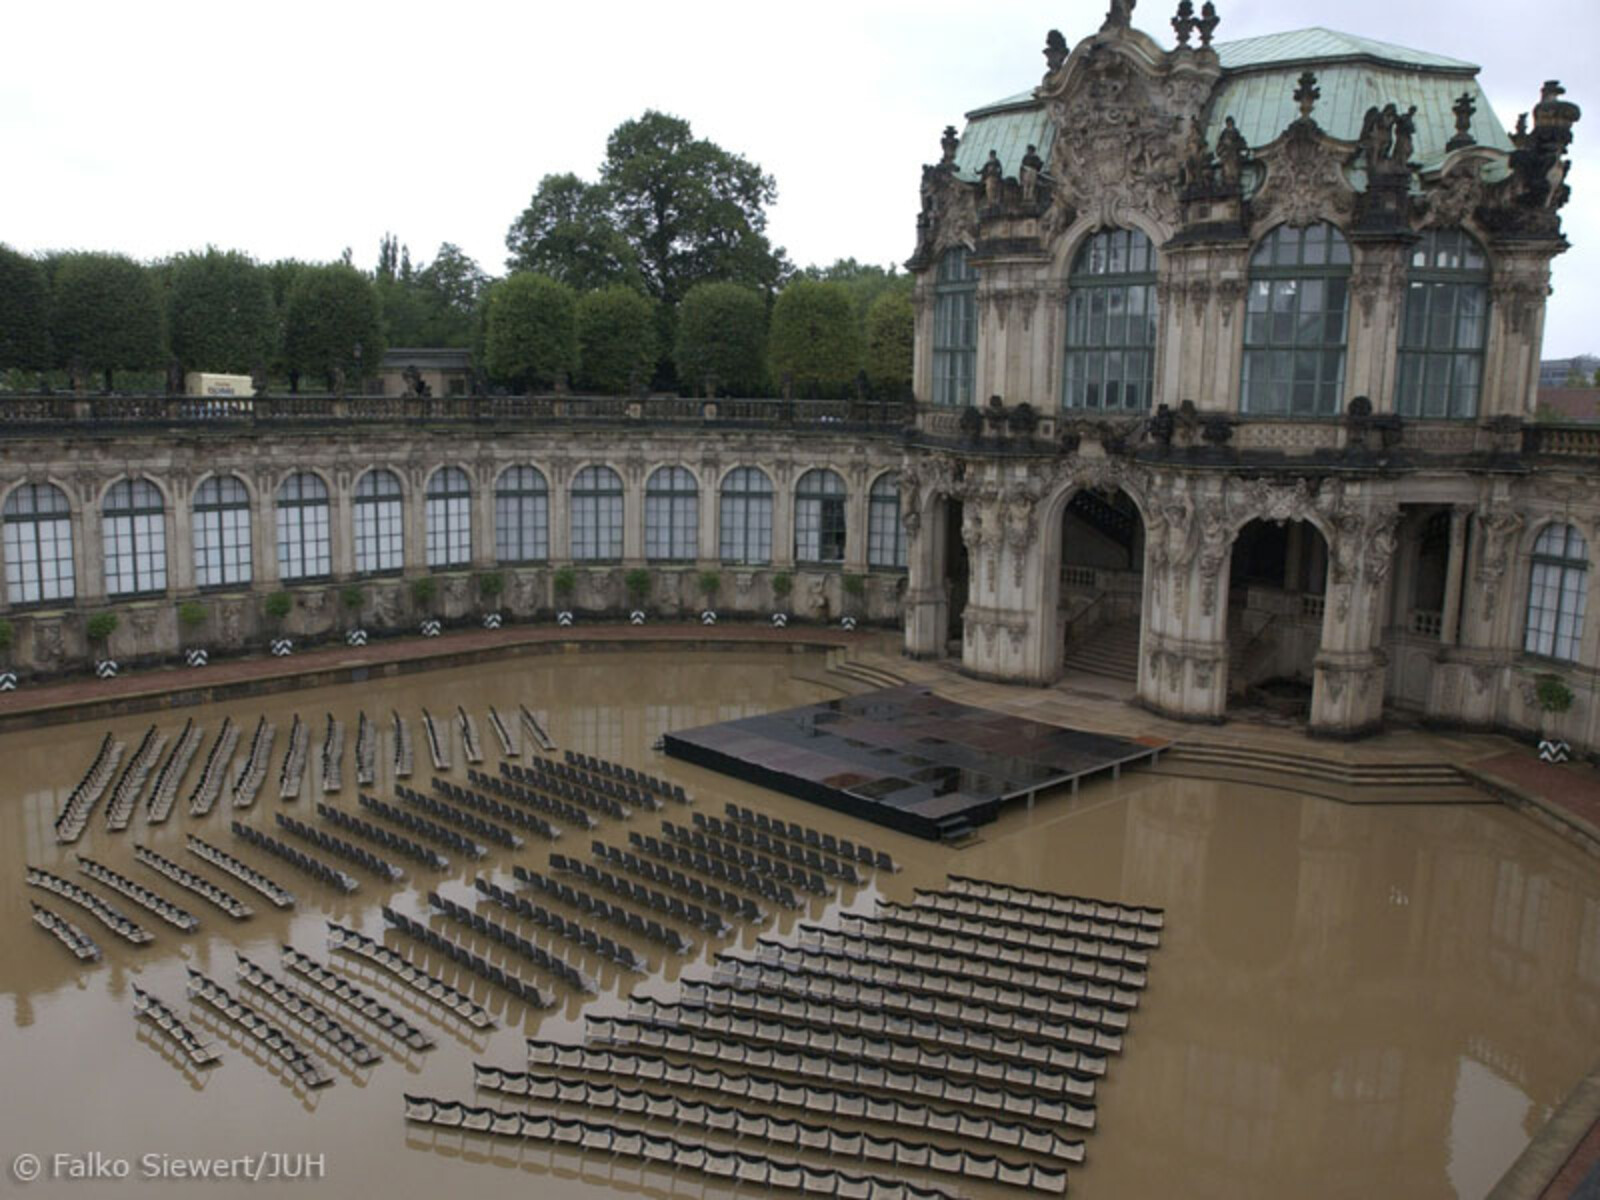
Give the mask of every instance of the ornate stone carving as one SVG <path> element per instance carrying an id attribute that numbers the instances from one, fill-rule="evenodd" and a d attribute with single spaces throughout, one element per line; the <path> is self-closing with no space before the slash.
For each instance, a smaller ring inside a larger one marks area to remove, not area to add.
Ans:
<path id="1" fill-rule="evenodd" d="M 1523 278 L 1495 280 L 1490 289 L 1491 298 L 1496 306 L 1504 313 L 1511 332 L 1518 335 L 1526 334 L 1529 330 L 1531 320 L 1539 310 L 1550 291 L 1548 281 Z"/>
<path id="2" fill-rule="evenodd" d="M 1302 228 L 1324 218 L 1345 222 L 1354 211 L 1357 196 L 1344 176 L 1343 163 L 1348 159 L 1351 144 L 1329 137 L 1307 116 L 1290 124 L 1282 137 L 1258 153 L 1255 160 L 1265 168 L 1266 177 L 1251 204 L 1257 225 L 1264 228 L 1282 222 Z"/>
<path id="3" fill-rule="evenodd" d="M 1221 279 L 1214 285 L 1219 309 L 1224 327 L 1231 325 L 1231 320 L 1248 293 L 1248 282 L 1244 279 L 1236 276 Z"/>
<path id="4" fill-rule="evenodd" d="M 1481 546 L 1475 578 L 1480 585 L 1481 604 L 1485 621 L 1492 622 L 1495 615 L 1499 588 L 1508 570 L 1512 543 L 1525 523 L 1524 514 L 1515 510 L 1500 508 L 1479 509 L 1476 518 L 1481 534 Z"/>
<path id="5" fill-rule="evenodd" d="M 1207 616 L 1215 614 L 1221 568 L 1227 562 L 1231 552 L 1234 530 L 1230 527 L 1226 507 L 1221 501 L 1213 500 L 1202 504 L 1198 513 L 1199 538 L 1196 553 L 1196 565 L 1200 577 L 1202 613 Z"/>
<path id="6" fill-rule="evenodd" d="M 1363 327 L 1370 327 L 1377 301 L 1383 295 L 1397 295 L 1404 276 L 1403 267 L 1392 257 L 1381 252 L 1368 252 L 1363 255 L 1351 272 L 1350 289 L 1360 308 Z"/>
<path id="7" fill-rule="evenodd" d="M 65 657 L 64 637 L 62 625 L 59 620 L 36 620 L 33 625 L 33 635 L 34 657 L 39 666 L 49 669 L 59 666 Z"/>

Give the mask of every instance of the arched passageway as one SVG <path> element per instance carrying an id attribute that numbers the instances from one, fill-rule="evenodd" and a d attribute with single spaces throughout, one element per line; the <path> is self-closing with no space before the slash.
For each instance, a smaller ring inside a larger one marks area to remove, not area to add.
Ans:
<path id="1" fill-rule="evenodd" d="M 1119 488 L 1103 491 L 1084 489 L 1070 496 L 1061 517 L 1057 612 L 1063 650 L 1062 667 L 1068 673 L 1087 673 L 1134 683 L 1137 677 L 1144 576 L 1145 533 L 1140 511 L 1129 493 Z"/>
<path id="2" fill-rule="evenodd" d="M 1229 564 L 1228 658 L 1229 706 L 1265 710 L 1301 721 L 1310 715 L 1316 656 L 1321 645 L 1329 564 L 1327 542 L 1314 524 L 1301 520 L 1278 522 L 1251 520 L 1240 529 L 1234 541 Z"/>

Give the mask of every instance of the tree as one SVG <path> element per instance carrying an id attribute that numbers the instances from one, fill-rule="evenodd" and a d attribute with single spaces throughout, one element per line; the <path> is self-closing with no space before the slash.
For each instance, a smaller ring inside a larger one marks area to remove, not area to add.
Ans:
<path id="1" fill-rule="evenodd" d="M 577 348 L 574 293 L 570 287 L 551 278 L 529 272 L 518 272 L 495 284 L 489 291 L 486 316 L 485 345 L 486 368 L 497 378 L 526 388 L 551 385 L 572 372 L 577 364 Z"/>
<path id="2" fill-rule="evenodd" d="M 529 205 L 508 230 L 506 242 L 510 255 L 506 263 L 508 270 L 543 273 L 582 292 L 616 284 L 642 284 L 634 248 L 613 223 L 606 187 L 586 183 L 573 173 L 547 175 L 541 180 Z"/>
<path id="3" fill-rule="evenodd" d="M 883 292 L 868 311 L 865 324 L 866 374 L 877 394 L 884 399 L 897 399 L 909 392 L 912 382 L 915 317 L 910 297 L 899 289 Z"/>
<path id="4" fill-rule="evenodd" d="M 848 290 L 842 284 L 817 282 L 801 278 L 790 282 L 774 303 L 769 340 L 769 362 L 774 379 L 790 375 L 802 395 L 845 395 L 862 365 L 862 348 L 859 328 Z"/>
<path id="5" fill-rule="evenodd" d="M 223 252 L 210 247 L 202 254 L 181 254 L 168 263 L 167 317 L 172 354 L 185 369 L 245 373 L 265 365 L 272 352 L 276 330 L 271 283 L 264 269 L 247 255 L 235 251 Z"/>
<path id="6" fill-rule="evenodd" d="M 110 390 L 115 369 L 146 369 L 162 366 L 165 357 L 161 307 L 152 278 L 147 268 L 121 254 L 73 253 L 61 256 L 54 265 L 51 304 L 51 335 L 58 363 L 74 370 L 102 370 L 106 391 Z"/>
<path id="7" fill-rule="evenodd" d="M 887 292 L 901 292 L 910 297 L 913 281 L 909 274 L 902 274 L 893 266 L 885 268 L 872 264 L 863 264 L 852 258 L 837 260 L 828 267 L 810 266 L 802 273 L 808 278 L 823 282 L 836 282 L 842 284 L 849 290 L 859 318 L 864 322 L 868 313 L 880 297 Z"/>
<path id="8" fill-rule="evenodd" d="M 678 312 L 675 358 L 680 384 L 698 395 L 710 381 L 722 393 L 749 396 L 763 393 L 766 381 L 767 304 L 756 289 L 727 282 L 698 283 L 686 293 Z"/>
<path id="9" fill-rule="evenodd" d="M 479 300 L 488 280 L 475 261 L 451 243 L 442 243 L 433 262 L 417 268 L 412 264 L 409 249 L 387 234 L 381 243 L 379 264 L 374 281 L 379 296 L 387 346 L 471 347 L 477 333 Z"/>
<path id="10" fill-rule="evenodd" d="M 300 372 L 320 377 L 334 388 L 338 372 L 357 384 L 365 373 L 375 370 L 383 355 L 384 345 L 377 298 L 372 282 L 354 268 L 343 263 L 305 267 L 296 273 L 288 293 L 284 325 L 284 352 L 292 381 Z"/>
<path id="11" fill-rule="evenodd" d="M 619 394 L 639 383 L 648 384 L 655 368 L 658 350 L 654 308 L 644 296 L 627 287 L 615 286 L 581 296 L 576 305 L 576 325 L 580 379 L 586 388 L 610 394 Z"/>
<path id="12" fill-rule="evenodd" d="M 43 269 L 35 259 L 0 244 L 0 371 L 43 371 L 51 365 L 49 289 Z"/>

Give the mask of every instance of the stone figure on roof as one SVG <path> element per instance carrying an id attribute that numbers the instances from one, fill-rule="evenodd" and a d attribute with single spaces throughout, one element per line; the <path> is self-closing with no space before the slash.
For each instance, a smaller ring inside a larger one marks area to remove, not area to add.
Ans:
<path id="1" fill-rule="evenodd" d="M 1411 105 L 1406 113 L 1396 115 L 1394 122 L 1394 138 L 1391 150 L 1391 156 L 1398 169 L 1404 169 L 1409 165 L 1415 143 L 1415 116 L 1417 112 L 1417 106 Z"/>
<path id="2" fill-rule="evenodd" d="M 1063 34 L 1058 30 L 1052 29 L 1047 32 L 1046 44 L 1043 53 L 1047 61 L 1047 70 L 1051 73 L 1058 71 L 1069 55 L 1069 49 Z"/>
<path id="3" fill-rule="evenodd" d="M 1388 157 L 1393 131 L 1393 125 L 1396 115 L 1394 107 L 1392 104 L 1381 110 L 1376 105 L 1369 107 L 1364 117 L 1362 127 L 1357 139 L 1360 147 L 1358 153 L 1364 154 L 1368 171 L 1375 173 L 1380 169 L 1380 164 Z"/>
<path id="4" fill-rule="evenodd" d="M 984 188 L 986 204 L 995 205 L 1000 202 L 1003 179 L 1003 167 L 995 150 L 991 149 L 980 173 Z"/>
<path id="5" fill-rule="evenodd" d="M 1186 135 L 1182 161 L 1183 183 L 1189 188 L 1199 188 L 1210 184 L 1212 156 L 1207 144 L 1202 123 L 1198 116 L 1191 116 Z"/>
<path id="6" fill-rule="evenodd" d="M 1219 179 L 1222 186 L 1230 190 L 1238 189 L 1242 182 L 1242 171 L 1247 151 L 1245 140 L 1236 125 L 1234 117 L 1226 117 L 1223 130 L 1219 133 L 1216 151 Z"/>
<path id="7" fill-rule="evenodd" d="M 1136 0 L 1112 0 L 1105 20 L 1103 28 L 1126 28 L 1130 27 Z"/>
<path id="8" fill-rule="evenodd" d="M 1029 144 L 1021 162 L 1019 177 L 1023 202 L 1030 205 L 1036 201 L 1038 182 L 1044 167 L 1044 162 L 1038 153 L 1035 145 Z"/>

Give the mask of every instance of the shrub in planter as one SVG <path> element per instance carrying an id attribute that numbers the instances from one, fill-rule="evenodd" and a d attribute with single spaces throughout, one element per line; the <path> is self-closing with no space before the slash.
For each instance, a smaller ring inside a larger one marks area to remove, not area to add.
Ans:
<path id="1" fill-rule="evenodd" d="M 410 588 L 412 599 L 417 609 L 425 616 L 431 616 L 438 591 L 437 581 L 431 576 L 421 576 L 411 581 Z"/>
<path id="2" fill-rule="evenodd" d="M 206 623 L 209 615 L 206 606 L 197 600 L 190 600 L 181 602 L 176 610 L 183 643 L 189 645 L 199 640 L 197 636 L 199 631 Z"/>
<path id="3" fill-rule="evenodd" d="M 771 577 L 771 587 L 774 598 L 781 604 L 786 601 L 792 591 L 793 583 L 792 575 L 780 572 Z"/>
<path id="4" fill-rule="evenodd" d="M 699 589 L 709 603 L 719 591 L 721 583 L 721 574 L 716 571 L 704 571 L 699 574 L 697 581 Z"/>
<path id="5" fill-rule="evenodd" d="M 287 592 L 280 591 L 268 595 L 263 602 L 263 612 L 275 625 L 281 623 L 293 609 L 293 597 Z"/>
<path id="6" fill-rule="evenodd" d="M 493 608 L 505 589 L 505 578 L 503 573 L 495 571 L 480 573 L 477 577 L 477 583 L 479 594 L 487 608 Z"/>
<path id="7" fill-rule="evenodd" d="M 9 662 L 9 654 L 13 645 L 15 633 L 14 627 L 10 621 L 4 618 L 0 618 L 0 667 Z"/>
<path id="8" fill-rule="evenodd" d="M 647 568 L 634 568 L 626 573 L 623 581 L 631 603 L 635 608 L 642 607 L 649 596 L 651 585 L 651 574 Z"/>
<path id="9" fill-rule="evenodd" d="M 358 615 L 365 602 L 365 595 L 361 587 L 353 584 L 349 584 L 340 589 L 340 601 L 343 608 L 353 616 Z"/>
<path id="10" fill-rule="evenodd" d="M 88 618 L 85 625 L 85 633 L 90 642 L 99 644 L 103 649 L 118 627 L 119 622 L 116 613 L 103 612 L 92 615 Z"/>
<path id="11" fill-rule="evenodd" d="M 847 608 L 852 609 L 858 612 L 862 609 L 866 592 L 866 577 L 859 574 L 845 574 L 842 578 L 842 588 L 846 601 Z"/>
<path id="12" fill-rule="evenodd" d="M 1553 674 L 1546 674 L 1538 677 L 1535 684 L 1535 698 L 1541 711 L 1544 715 L 1541 720 L 1541 735 L 1548 737 L 1553 718 L 1570 710 L 1574 700 L 1574 694 L 1561 676 Z"/>
<path id="13" fill-rule="evenodd" d="M 563 566 L 555 571 L 552 577 L 553 588 L 555 595 L 562 600 L 570 600 L 576 588 L 577 576 L 576 570 L 570 566 Z"/>

